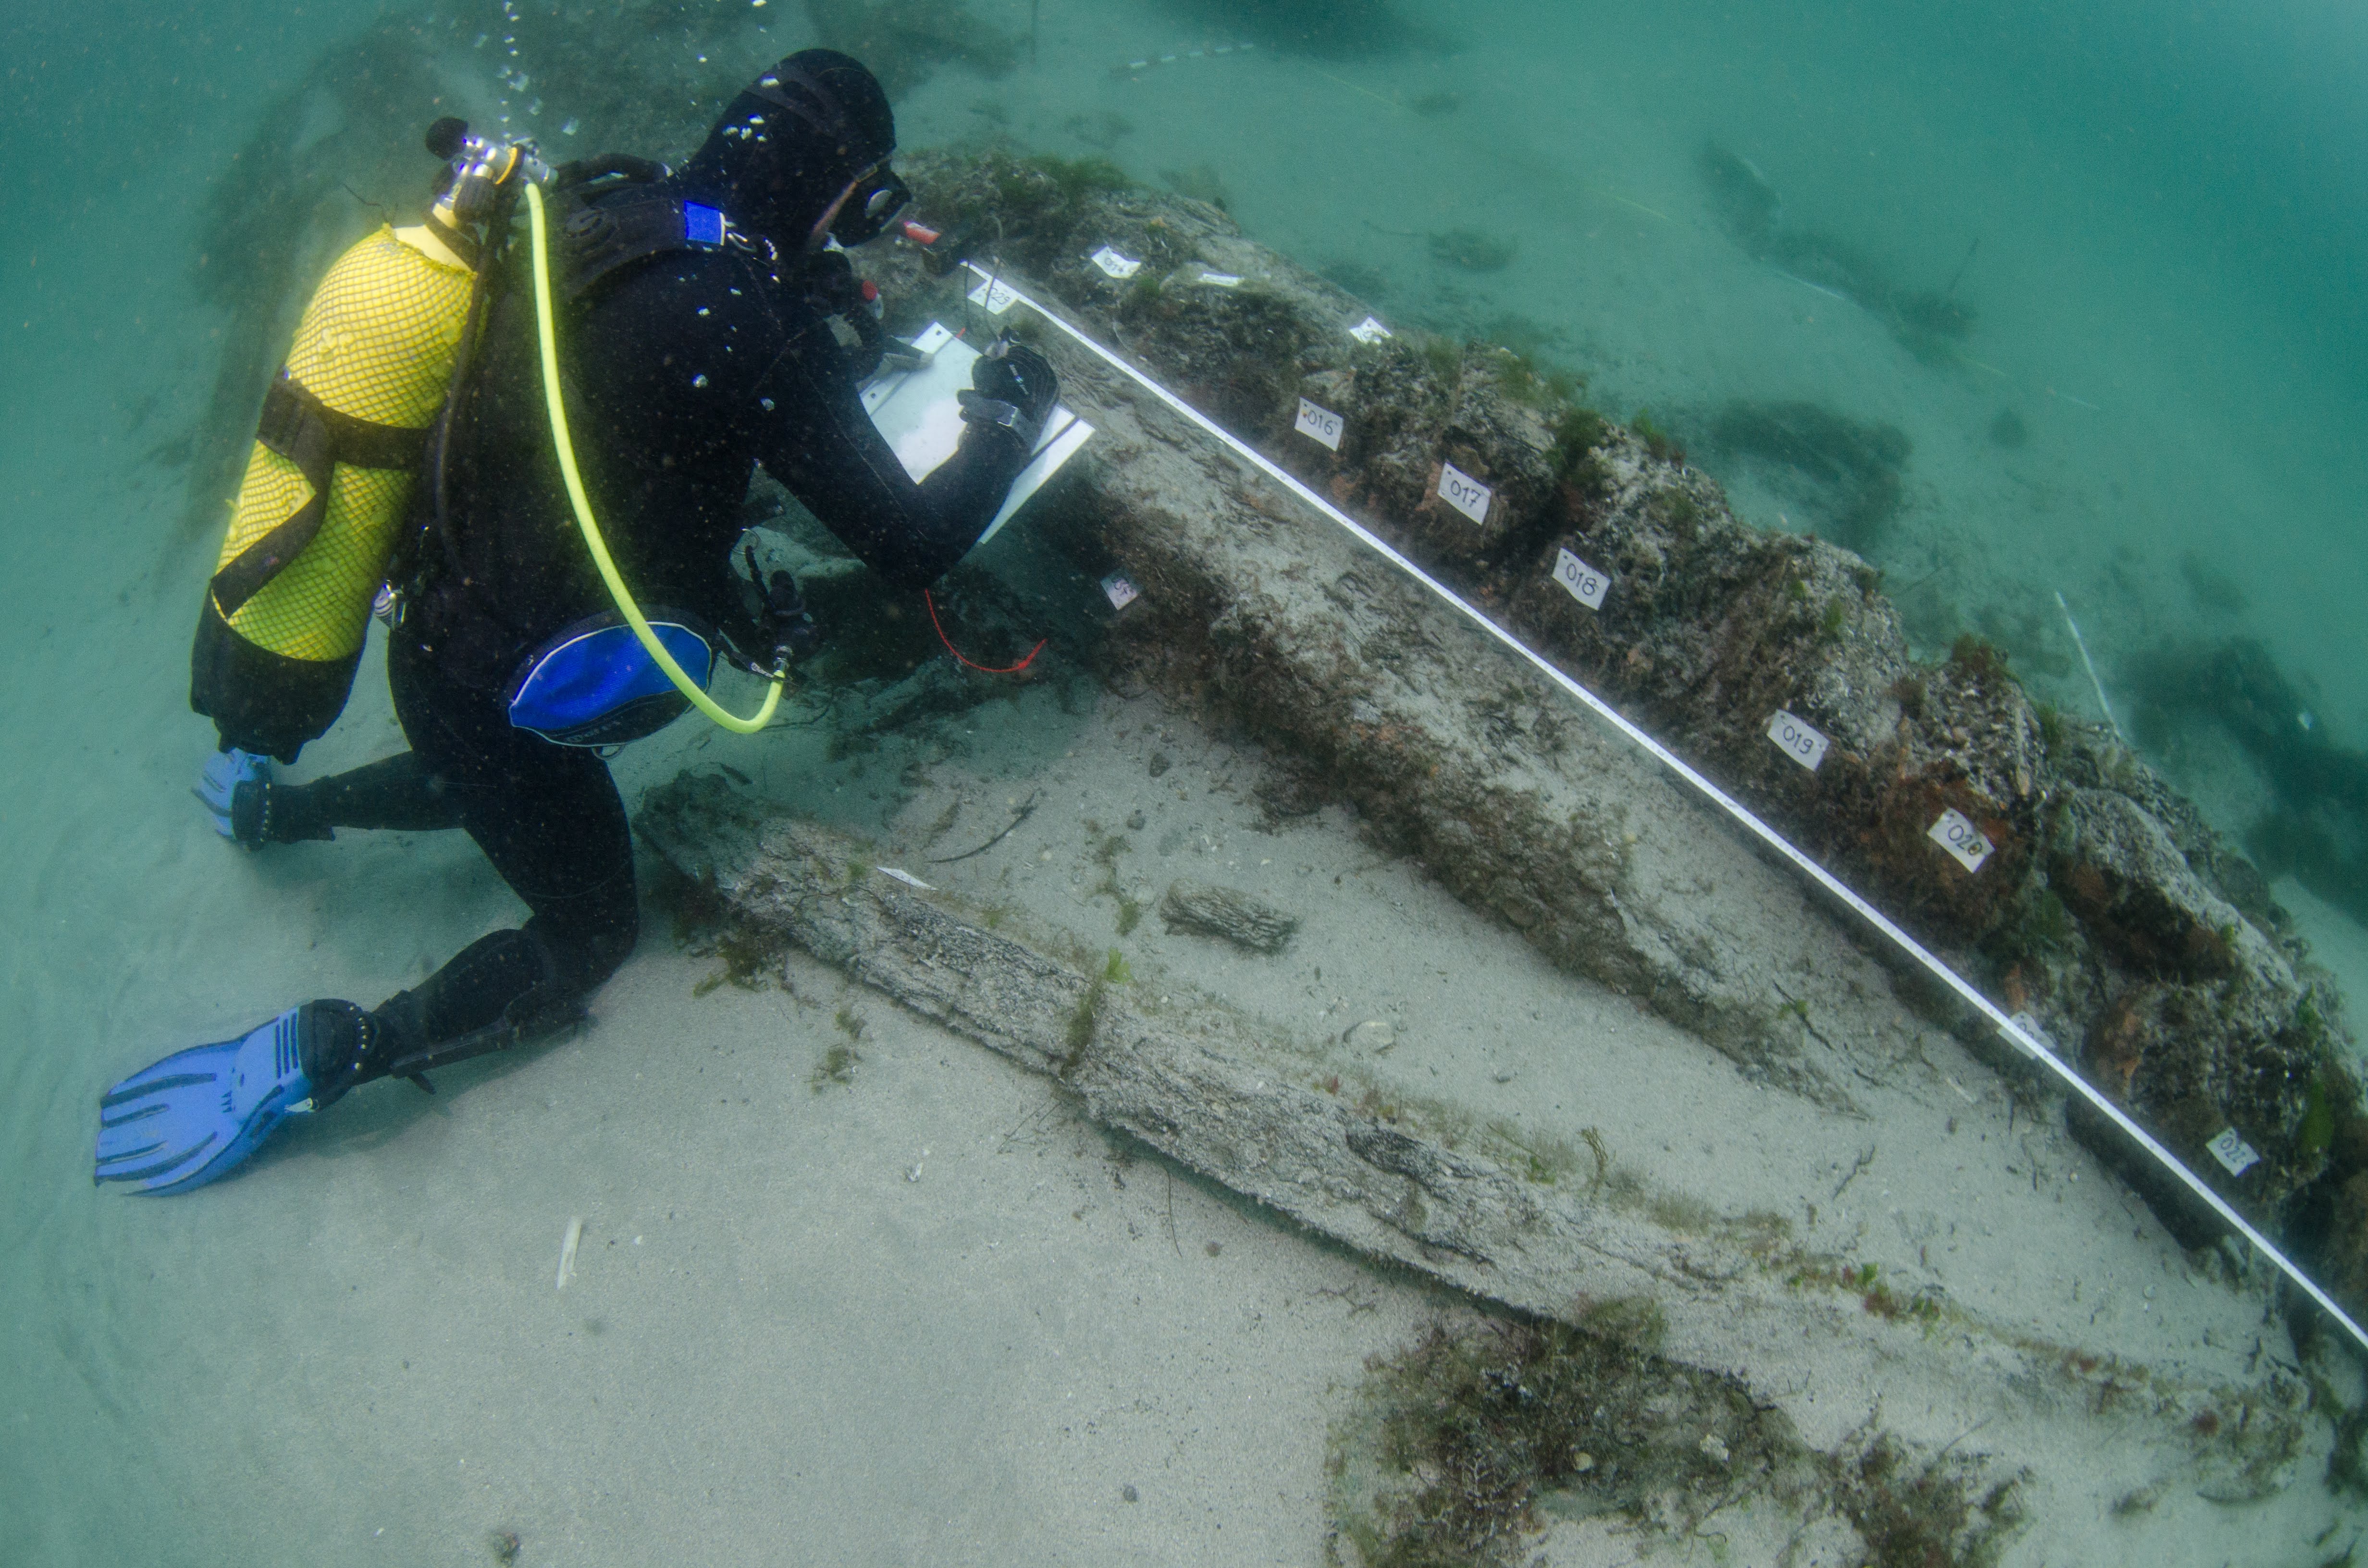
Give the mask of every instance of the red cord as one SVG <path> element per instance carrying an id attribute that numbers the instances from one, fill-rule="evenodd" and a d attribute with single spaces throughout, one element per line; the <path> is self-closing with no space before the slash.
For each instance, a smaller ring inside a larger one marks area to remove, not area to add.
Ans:
<path id="1" fill-rule="evenodd" d="M 939 619 L 930 593 L 925 588 L 924 597 L 933 627 L 947 650 L 964 666 L 984 673 L 996 675 L 1017 674 L 1027 668 L 1049 640 L 1041 640 L 1024 659 L 1016 665 L 1004 668 L 992 668 L 975 664 L 961 653 L 947 637 Z"/>

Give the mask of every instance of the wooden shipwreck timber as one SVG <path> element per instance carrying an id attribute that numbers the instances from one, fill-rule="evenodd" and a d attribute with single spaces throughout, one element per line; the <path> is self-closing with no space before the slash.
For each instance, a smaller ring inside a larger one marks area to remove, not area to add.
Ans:
<path id="1" fill-rule="evenodd" d="M 1939 665 L 1917 662 L 1873 567 L 1827 541 L 1749 526 L 1663 436 L 1617 427 L 1571 401 L 1546 373 L 1505 348 L 1373 332 L 1366 305 L 1252 241 L 1205 203 L 1110 187 L 1091 167 L 990 154 L 916 162 L 923 200 L 1017 282 L 1316 490 L 1669 744 L 2016 1014 L 2236 1207 L 2274 1235 L 2301 1217 L 2318 1271 L 2351 1301 L 2368 1301 L 2368 1121 L 2340 1042 L 2340 1004 L 2253 869 L 2108 731 L 2033 705 L 1994 649 L 1969 638 Z M 1636 994 L 1756 1072 L 1831 1107 L 1848 1103 L 1844 1081 L 1782 1040 L 1769 987 L 1714 932 L 1648 896 L 1653 768 L 1365 551 L 1105 364 L 1037 332 L 1105 433 L 1030 524 L 1091 577 L 1117 570 L 1144 590 L 1091 653 L 1110 677 L 1142 680 L 1291 758 L 1310 797 L 1352 801 L 1373 831 L 1568 968 Z M 898 328 L 935 315 L 1030 332 L 1027 310 L 990 317 L 959 297 L 978 280 L 906 245 L 872 260 Z M 2190 1245 L 2208 1241 L 2216 1223 L 2192 1197 L 2133 1161 L 2131 1175 Z M 2073 1125 L 2109 1159 L 2125 1159 L 2119 1133 L 2076 1100 Z M 1138 267 L 1123 278 L 1094 258 L 1105 248 Z M 1811 739 L 1788 747 L 1770 733 L 1787 720 Z M 1941 838 L 1978 835 L 1971 864 Z"/>

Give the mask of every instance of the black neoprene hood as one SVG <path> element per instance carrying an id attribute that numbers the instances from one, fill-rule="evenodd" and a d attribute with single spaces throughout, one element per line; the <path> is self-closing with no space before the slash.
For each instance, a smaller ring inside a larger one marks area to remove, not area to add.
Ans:
<path id="1" fill-rule="evenodd" d="M 858 61 L 836 51 L 814 49 L 793 54 L 764 73 L 733 99 L 703 144 L 676 177 L 684 195 L 723 209 L 738 226 L 798 244 L 853 176 L 887 158 L 894 149 L 894 114 L 877 79 Z"/>

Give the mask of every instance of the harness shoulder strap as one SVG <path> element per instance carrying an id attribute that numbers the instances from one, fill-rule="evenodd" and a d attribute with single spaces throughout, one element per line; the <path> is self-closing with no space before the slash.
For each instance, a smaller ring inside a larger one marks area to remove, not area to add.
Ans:
<path id="1" fill-rule="evenodd" d="M 597 203 L 579 206 L 561 222 L 561 287 L 566 299 L 578 300 L 618 271 L 647 257 L 700 244 L 720 244 L 723 238 L 720 221 L 713 225 L 713 237 L 690 232 L 697 218 L 715 211 L 661 191 L 637 190 Z"/>

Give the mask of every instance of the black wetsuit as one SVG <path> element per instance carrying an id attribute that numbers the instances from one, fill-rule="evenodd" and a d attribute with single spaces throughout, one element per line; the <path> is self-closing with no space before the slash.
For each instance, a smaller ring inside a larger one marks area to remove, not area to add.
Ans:
<path id="1" fill-rule="evenodd" d="M 399 1002 L 416 1006 L 415 1024 L 433 1041 L 492 1023 L 529 989 L 569 999 L 603 981 L 632 949 L 638 925 L 628 817 L 601 756 L 511 727 L 500 694 L 522 660 L 556 631 L 612 606 L 578 532 L 554 460 L 525 263 L 492 312 L 477 366 L 451 416 L 446 526 L 422 548 L 426 559 L 387 654 L 394 704 L 413 752 L 342 776 L 275 790 L 276 837 L 325 836 L 325 828 L 466 828 L 533 915 L 525 930 L 484 938 Z M 760 462 L 874 570 L 899 585 L 922 586 L 958 561 L 986 526 L 1027 455 L 1020 438 L 1001 426 L 967 426 L 956 454 L 916 486 L 860 408 L 849 359 L 810 279 L 844 260 L 785 256 L 776 265 L 763 243 L 660 253 L 609 274 L 559 318 L 568 424 L 596 517 L 620 572 L 642 607 L 693 611 L 757 659 L 766 657 L 730 562 L 753 466 Z M 646 188 L 605 199 L 648 200 Z"/>

